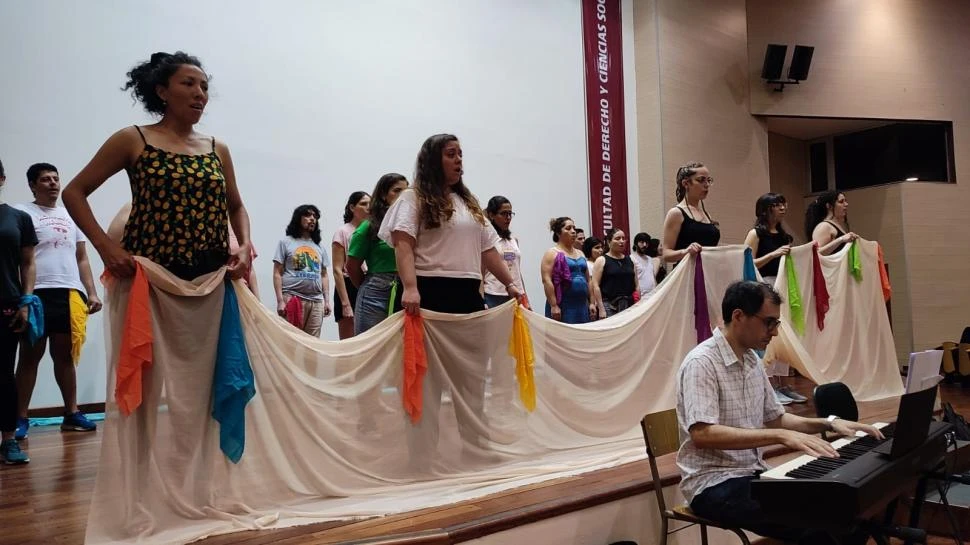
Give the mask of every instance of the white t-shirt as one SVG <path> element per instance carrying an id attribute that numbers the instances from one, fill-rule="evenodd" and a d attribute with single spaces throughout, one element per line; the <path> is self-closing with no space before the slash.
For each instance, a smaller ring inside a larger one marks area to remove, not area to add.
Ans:
<path id="1" fill-rule="evenodd" d="M 506 265 L 507 265 L 514 284 L 519 290 L 524 292 L 524 288 L 521 275 L 521 252 L 514 237 L 509 239 L 500 239 L 496 245 L 496 249 Z M 507 288 L 490 272 L 485 270 L 484 285 L 484 292 L 491 295 L 507 296 Z"/>
<path id="2" fill-rule="evenodd" d="M 377 235 L 389 245 L 393 246 L 391 234 L 395 231 L 404 232 L 416 238 L 415 255 L 415 273 L 420 276 L 481 279 L 482 253 L 494 247 L 499 242 L 499 237 L 489 222 L 479 223 L 459 196 L 451 193 L 454 210 L 451 219 L 437 228 L 428 229 L 420 225 L 417 197 L 413 188 L 404 191 L 388 211 Z"/>
<path id="3" fill-rule="evenodd" d="M 76 252 L 78 243 L 87 241 L 63 207 L 59 206 L 53 208 L 43 207 L 30 202 L 14 206 L 30 215 L 33 221 L 38 240 L 34 253 L 36 272 L 35 289 L 52 288 L 66 288 L 75 289 L 86 295 L 86 291 L 81 282 Z"/>
<path id="4" fill-rule="evenodd" d="M 638 282 L 640 296 L 642 298 L 650 294 L 656 286 L 656 278 L 654 274 L 655 267 L 653 261 L 655 258 L 648 256 L 642 256 L 635 251 L 629 254 L 635 265 Z"/>

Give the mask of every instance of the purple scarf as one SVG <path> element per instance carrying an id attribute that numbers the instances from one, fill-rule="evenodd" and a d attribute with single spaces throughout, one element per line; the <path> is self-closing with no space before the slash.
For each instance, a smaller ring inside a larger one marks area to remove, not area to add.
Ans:
<path id="1" fill-rule="evenodd" d="M 697 335 L 697 342 L 699 343 L 713 336 L 712 335 L 703 268 L 701 256 L 699 252 L 695 257 L 694 286 L 694 304 L 695 328 Z"/>
<path id="2" fill-rule="evenodd" d="M 566 255 L 562 252 L 558 252 L 554 260 L 553 266 L 551 274 L 555 289 L 557 305 L 561 305 L 563 295 L 564 283 L 567 289 L 571 281 L 571 272 L 566 260 Z"/>

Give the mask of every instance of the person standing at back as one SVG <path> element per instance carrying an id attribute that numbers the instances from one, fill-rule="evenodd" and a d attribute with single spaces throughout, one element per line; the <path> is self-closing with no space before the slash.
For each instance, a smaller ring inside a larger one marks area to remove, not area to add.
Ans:
<path id="1" fill-rule="evenodd" d="M 408 182 L 402 174 L 388 173 L 379 178 L 372 194 L 368 218 L 361 223 L 352 235 L 347 252 L 347 267 L 350 281 L 358 289 L 354 313 L 354 334 L 358 335 L 367 331 L 395 312 L 402 310 L 400 280 L 398 276 L 394 249 L 378 237 L 378 230 L 388 210 L 408 186 Z"/>
<path id="2" fill-rule="evenodd" d="M 86 332 L 87 315 L 101 311 L 102 305 L 96 290 L 86 250 L 86 240 L 65 209 L 57 204 L 61 189 L 58 170 L 53 164 L 37 163 L 28 168 L 27 182 L 35 198 L 34 202 L 15 206 L 31 216 L 38 240 L 35 250 L 36 276 L 34 294 L 40 298 L 44 311 L 44 336 L 32 345 L 26 341 L 22 342 L 16 376 L 18 393 L 18 418 L 16 434 L 17 440 L 27 438 L 29 424 L 27 414 L 37 376 L 39 364 L 49 343 L 55 378 L 64 401 L 64 416 L 61 431 L 96 431 L 96 426 L 78 409 L 76 367 Z"/>
<path id="3" fill-rule="evenodd" d="M 27 464 L 30 458 L 21 449 L 15 437 L 17 422 L 17 404 L 18 396 L 15 378 L 15 364 L 20 341 L 29 324 L 29 308 L 34 297 L 33 288 L 35 279 L 34 264 L 34 248 L 38 242 L 32 221 L 29 215 L 0 201 L 0 462 L 10 465 Z M 6 181 L 3 165 L 0 161 L 0 190 Z"/>
<path id="4" fill-rule="evenodd" d="M 310 203 L 296 207 L 285 232 L 286 236 L 278 243 L 274 258 L 273 281 L 277 304 L 277 313 L 291 323 L 313 337 L 319 338 L 322 327 L 323 318 L 330 315 L 331 309 L 328 292 L 327 261 L 326 251 L 320 246 L 321 238 L 319 226 L 320 213 L 318 208 Z"/>
<path id="5" fill-rule="evenodd" d="M 649 296 L 657 285 L 658 281 L 657 277 L 661 267 L 661 261 L 649 253 L 651 240 L 650 235 L 644 232 L 640 232 L 634 237 L 633 251 L 629 254 L 636 268 L 638 288 L 641 300 Z"/>
<path id="6" fill-rule="evenodd" d="M 608 251 L 594 262 L 592 275 L 600 318 L 607 318 L 625 310 L 634 304 L 634 294 L 639 295 L 639 290 L 634 262 L 625 252 L 626 242 L 626 234 L 620 229 L 610 229 L 605 235 Z"/>
<path id="7" fill-rule="evenodd" d="M 721 238 L 718 223 L 713 221 L 702 202 L 707 198 L 714 181 L 707 167 L 699 162 L 691 162 L 677 169 L 675 194 L 678 204 L 669 210 L 664 220 L 663 261 L 679 263 L 686 255 L 696 255 L 706 246 L 716 246 Z"/>
<path id="8" fill-rule="evenodd" d="M 844 193 L 833 191 L 827 191 L 818 195 L 806 208 L 805 232 L 808 238 L 818 244 L 818 252 L 822 255 L 829 255 L 839 252 L 847 244 L 857 239 L 859 236 L 849 230 L 847 213 L 848 203 Z"/>
<path id="9" fill-rule="evenodd" d="M 582 251 L 584 246 L 585 241 L 587 237 L 584 230 L 581 228 L 576 227 L 574 230 L 575 232 L 575 238 L 573 242 L 573 247 L 574 249 Z"/>
<path id="10" fill-rule="evenodd" d="M 546 251 L 542 259 L 540 268 L 542 281 L 546 298 L 545 316 L 554 320 L 570 324 L 588 323 L 597 311 L 597 299 L 590 273 L 591 265 L 582 251 L 575 249 L 575 228 L 572 218 L 563 216 L 551 219 L 549 225 L 555 245 Z"/>
<path id="11" fill-rule="evenodd" d="M 510 273 L 517 288 L 525 295 L 524 281 L 521 272 L 521 253 L 517 237 L 513 236 L 510 230 L 511 221 L 515 214 L 510 201 L 505 196 L 494 196 L 487 202 L 486 213 L 493 227 L 499 235 L 499 240 L 496 247 Z M 484 271 L 483 290 L 484 300 L 487 307 L 494 308 L 512 299 L 492 272 Z"/>
<path id="12" fill-rule="evenodd" d="M 754 263 L 766 283 L 773 285 L 779 272 L 780 256 L 789 255 L 793 238 L 785 230 L 782 223 L 787 211 L 787 201 L 783 195 L 776 193 L 767 193 L 758 198 L 756 205 L 756 220 L 754 226 L 748 233 L 745 239 L 745 243 L 752 251 L 754 258 Z"/>
<path id="13" fill-rule="evenodd" d="M 353 233 L 362 222 L 367 219 L 371 198 L 365 191 L 355 191 L 349 197 L 344 209 L 343 216 L 344 225 L 334 234 L 331 245 L 332 263 L 334 286 L 334 318 L 338 325 L 338 332 L 340 340 L 353 337 L 355 333 L 354 318 L 354 308 L 356 304 L 357 292 L 357 287 L 350 279 L 347 264 L 347 254 Z"/>

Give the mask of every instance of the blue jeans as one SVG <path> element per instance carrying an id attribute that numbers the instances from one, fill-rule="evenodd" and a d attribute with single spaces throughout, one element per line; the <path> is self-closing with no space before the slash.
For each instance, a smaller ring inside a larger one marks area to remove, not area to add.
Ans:
<path id="1" fill-rule="evenodd" d="M 766 522 L 767 516 L 760 503 L 751 497 L 751 482 L 759 477 L 753 475 L 744 477 L 733 478 L 705 489 L 694 497 L 690 505 L 693 512 L 700 516 L 730 526 L 742 528 L 763 536 L 806 545 L 836 545 L 841 544 L 864 545 L 869 537 L 865 532 L 857 531 L 851 534 L 837 537 L 821 530 L 794 528 L 790 526 Z M 792 497 L 793 507 L 799 499 Z"/>
<path id="2" fill-rule="evenodd" d="M 396 273 L 373 273 L 367 275 L 358 290 L 354 312 L 354 334 L 358 335 L 377 325 L 392 313 L 401 310 L 401 297 L 403 289 Z M 396 282 L 397 292 L 390 313 L 389 309 L 392 287 Z"/>
<path id="3" fill-rule="evenodd" d="M 489 308 L 495 308 L 501 305 L 510 300 L 511 300 L 511 296 L 505 295 L 496 295 L 485 293 L 484 296 L 484 301 L 485 305 Z"/>

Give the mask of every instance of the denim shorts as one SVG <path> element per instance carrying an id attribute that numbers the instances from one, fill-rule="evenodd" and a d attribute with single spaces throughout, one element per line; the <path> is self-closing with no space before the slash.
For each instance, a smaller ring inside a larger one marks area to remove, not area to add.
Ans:
<path id="1" fill-rule="evenodd" d="M 372 273 L 367 275 L 358 290 L 354 312 L 354 329 L 355 335 L 363 333 L 376 325 L 392 314 L 402 309 L 401 300 L 403 288 L 396 273 Z M 397 286 L 395 301 L 390 302 L 392 287 L 396 284 Z"/>

